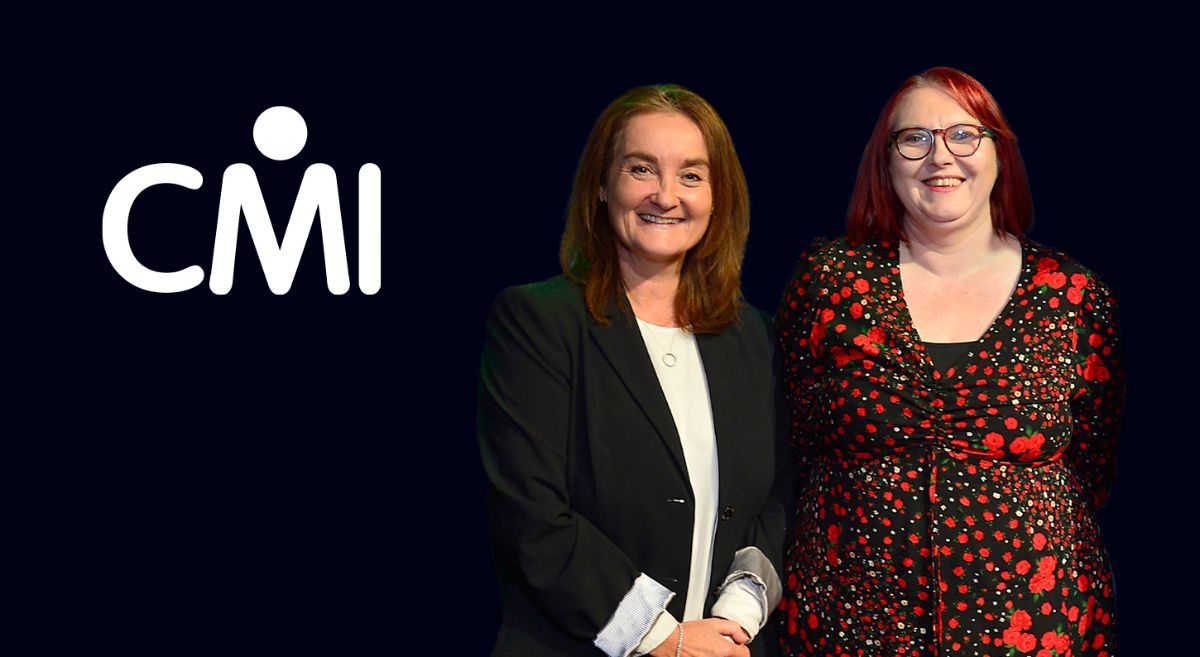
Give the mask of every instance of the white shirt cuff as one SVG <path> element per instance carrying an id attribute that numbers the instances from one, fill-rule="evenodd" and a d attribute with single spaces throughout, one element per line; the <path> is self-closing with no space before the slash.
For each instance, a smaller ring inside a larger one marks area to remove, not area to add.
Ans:
<path id="1" fill-rule="evenodd" d="M 666 616 L 671 628 L 676 625 L 664 611 L 675 594 L 646 574 L 641 573 L 621 601 L 609 621 L 601 630 L 594 641 L 594 645 L 610 657 L 629 657 L 651 633 L 659 627 L 661 616 Z M 665 640 L 665 635 L 651 646 L 651 650 Z"/>
<path id="2" fill-rule="evenodd" d="M 676 635 L 679 623 L 671 614 L 664 610 L 660 614 L 650 630 L 642 640 L 635 650 L 634 655 L 645 655 L 649 653 L 669 638 Z"/>
<path id="3" fill-rule="evenodd" d="M 755 581 L 753 575 L 747 574 L 725 585 L 712 609 L 712 616 L 727 619 L 738 623 L 749 635 L 752 641 L 764 623 L 768 614 L 764 606 L 766 597 L 765 587 Z"/>

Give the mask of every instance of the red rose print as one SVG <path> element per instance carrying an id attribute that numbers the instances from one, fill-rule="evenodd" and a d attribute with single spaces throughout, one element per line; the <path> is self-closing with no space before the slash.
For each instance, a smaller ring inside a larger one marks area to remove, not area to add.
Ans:
<path id="1" fill-rule="evenodd" d="M 1054 588 L 1056 582 L 1052 572 L 1048 573 L 1039 571 L 1033 575 L 1030 581 L 1029 588 L 1031 592 L 1036 593 L 1048 592 Z"/>
<path id="2" fill-rule="evenodd" d="M 896 244 L 824 242 L 804 257 L 776 312 L 785 386 L 793 418 L 790 437 L 803 484 L 782 574 L 788 604 L 779 628 L 784 655 L 888 655 L 1105 657 L 1117 642 L 1112 579 L 1101 538 L 1092 530 L 1095 498 L 1107 496 L 1125 378 L 1112 294 L 1074 259 L 1021 237 L 1022 270 L 1011 298 L 978 343 L 943 360 L 941 350 L 924 346 L 907 307 Z"/>
<path id="3" fill-rule="evenodd" d="M 1093 353 L 1087 356 L 1086 366 L 1083 373 L 1085 380 L 1090 381 L 1104 382 L 1110 379 L 1110 374 L 1108 370 L 1097 355 Z"/>
<path id="4" fill-rule="evenodd" d="M 820 357 L 823 352 L 822 342 L 827 333 L 826 326 L 822 323 L 813 323 L 810 333 L 810 350 L 814 356 Z"/>

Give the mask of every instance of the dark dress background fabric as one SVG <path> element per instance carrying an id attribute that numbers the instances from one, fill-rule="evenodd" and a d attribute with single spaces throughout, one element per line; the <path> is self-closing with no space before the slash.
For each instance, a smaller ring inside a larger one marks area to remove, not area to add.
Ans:
<path id="1" fill-rule="evenodd" d="M 1040 657 L 1115 654 L 1116 630 L 1112 576 L 1094 512 L 1109 497 L 1125 386 L 1114 299 L 1103 281 L 1065 254 L 1023 238 L 1023 269 L 1009 302 L 966 356 L 945 370 L 936 368 L 913 326 L 901 287 L 897 249 L 890 243 L 855 245 L 843 240 L 815 242 L 802 257 L 775 316 L 784 357 L 787 393 L 793 414 L 792 443 L 804 471 L 786 560 L 782 642 L 788 655 L 994 655 L 1037 650 Z"/>

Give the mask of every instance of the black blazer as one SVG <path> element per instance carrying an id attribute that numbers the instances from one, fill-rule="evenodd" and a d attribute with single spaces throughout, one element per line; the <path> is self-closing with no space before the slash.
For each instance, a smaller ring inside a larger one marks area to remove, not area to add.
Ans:
<path id="1" fill-rule="evenodd" d="M 633 316 L 611 304 L 607 328 L 589 317 L 578 286 L 559 276 L 541 283 L 506 289 L 497 298 L 488 318 L 478 403 L 478 436 L 485 473 L 493 552 L 501 581 L 503 620 L 493 655 L 604 655 L 591 644 L 642 571 L 676 593 L 667 609 L 680 619 L 687 594 L 694 507 L 681 444 L 672 416 Z M 777 360 L 772 323 L 760 312 L 746 305 L 733 325 L 718 335 L 697 335 L 711 400 L 719 467 L 718 517 L 711 580 L 720 586 L 738 549 L 757 545 L 781 574 L 783 534 L 792 491 L 781 398 L 775 385 Z M 753 654 L 765 654 L 774 633 L 764 630 L 751 645 Z M 706 604 L 706 616 L 716 598 L 713 590 Z"/>

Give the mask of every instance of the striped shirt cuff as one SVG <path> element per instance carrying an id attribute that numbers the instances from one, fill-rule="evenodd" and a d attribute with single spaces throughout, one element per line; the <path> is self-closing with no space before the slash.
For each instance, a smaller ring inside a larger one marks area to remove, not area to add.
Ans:
<path id="1" fill-rule="evenodd" d="M 642 572 L 620 602 L 612 617 L 596 637 L 593 644 L 610 657 L 630 657 L 655 626 L 658 620 L 675 594 Z"/>

